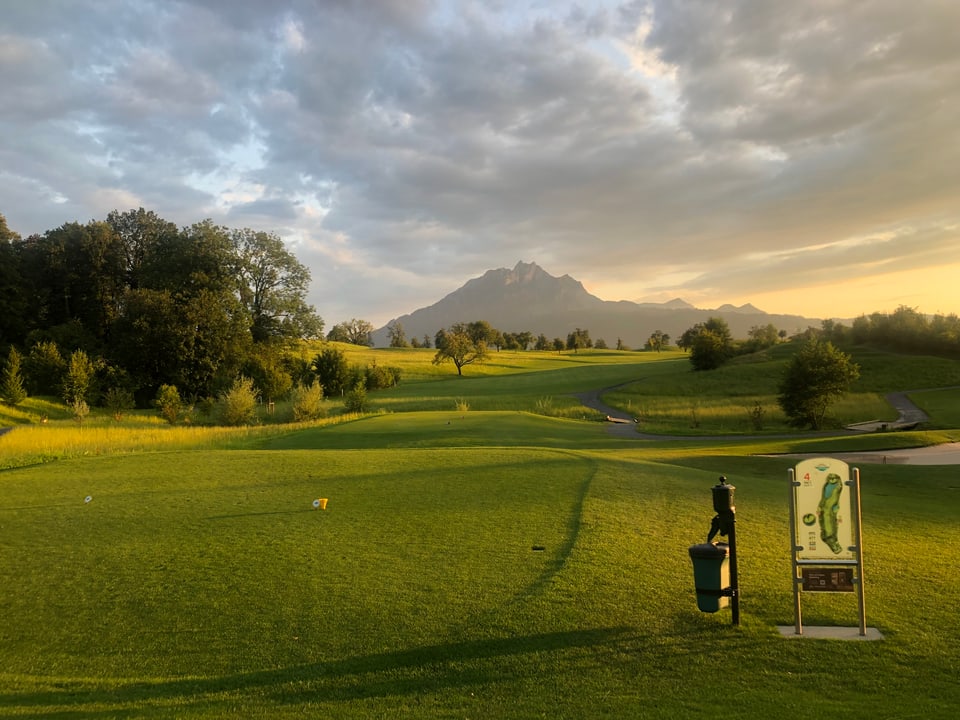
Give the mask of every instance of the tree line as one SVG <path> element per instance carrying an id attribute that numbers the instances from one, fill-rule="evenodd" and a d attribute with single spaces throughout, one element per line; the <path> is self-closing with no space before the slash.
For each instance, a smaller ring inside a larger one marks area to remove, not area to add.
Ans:
<path id="1" fill-rule="evenodd" d="M 153 399 L 162 385 L 174 385 L 187 398 L 215 397 L 242 375 L 257 379 L 262 391 L 271 392 L 269 376 L 279 374 L 283 348 L 298 340 L 321 337 L 324 321 L 305 300 L 311 275 L 274 234 L 219 226 L 208 219 L 182 228 L 142 208 L 83 223 L 73 222 L 24 239 L 10 230 L 0 214 L 0 351 L 20 354 L 28 391 L 34 394 L 60 394 L 69 366 L 90 364 L 91 386 L 132 395 L 143 404 Z"/>

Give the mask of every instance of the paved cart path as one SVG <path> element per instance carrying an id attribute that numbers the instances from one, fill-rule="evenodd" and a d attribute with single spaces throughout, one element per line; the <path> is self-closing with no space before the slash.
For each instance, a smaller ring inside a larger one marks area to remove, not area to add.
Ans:
<path id="1" fill-rule="evenodd" d="M 927 447 L 881 451 L 867 451 L 847 453 L 830 453 L 829 455 L 848 462 L 856 462 L 884 464 L 945 465 L 960 464 L 960 442 Z M 601 399 L 604 394 L 630 383 L 573 394 L 581 403 L 606 415 L 610 423 L 607 432 L 616 436 L 638 440 L 711 439 L 702 437 L 657 435 L 639 432 L 633 418 L 623 411 L 605 404 Z M 862 423 L 847 429 L 848 434 L 876 431 L 882 427 L 889 430 L 910 428 L 929 419 L 926 413 L 909 399 L 908 395 L 914 390 L 887 394 L 886 399 L 898 411 L 898 420 L 891 422 L 880 422 Z M 797 458 L 821 456 L 826 453 L 812 454 L 793 454 L 780 456 Z"/>

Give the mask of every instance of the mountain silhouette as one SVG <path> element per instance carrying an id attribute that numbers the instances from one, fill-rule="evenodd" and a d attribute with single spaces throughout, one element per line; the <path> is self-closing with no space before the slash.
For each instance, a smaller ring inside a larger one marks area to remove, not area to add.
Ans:
<path id="1" fill-rule="evenodd" d="M 486 321 L 502 332 L 531 332 L 535 337 L 542 333 L 550 340 L 556 337 L 564 339 L 577 328 L 588 330 L 592 340 L 602 339 L 612 348 L 619 341 L 635 350 L 641 348 L 652 333 L 658 330 L 669 335 L 673 344 L 690 327 L 711 317 L 722 317 L 729 325 L 734 338 L 746 338 L 751 327 L 770 324 L 791 334 L 812 325 L 819 326 L 821 321 L 794 315 L 775 315 L 766 313 L 749 304 L 738 307 L 726 305 L 716 309 L 699 309 L 679 298 L 663 303 L 641 303 L 603 300 L 587 292 L 581 283 L 568 275 L 552 276 L 535 263 L 518 262 L 513 269 L 492 269 L 473 279 L 432 305 L 398 317 L 372 334 L 374 345 L 381 347 L 389 345 L 388 325 L 400 323 L 408 340 L 428 336 L 432 342 L 437 331 L 458 322 Z"/>

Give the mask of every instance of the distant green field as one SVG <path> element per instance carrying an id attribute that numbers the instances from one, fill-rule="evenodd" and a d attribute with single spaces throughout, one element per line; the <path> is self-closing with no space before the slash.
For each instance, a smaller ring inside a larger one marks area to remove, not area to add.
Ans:
<path id="1" fill-rule="evenodd" d="M 684 363 L 645 354 L 582 355 L 551 368 L 549 358 L 461 379 L 426 376 L 383 394 L 383 411 L 360 418 L 337 417 L 315 424 L 238 429 L 164 426 L 145 412 L 118 423 L 98 417 L 81 427 L 42 402 L 50 421 L 36 426 L 30 411 L 1 442 L 0 519 L 0 717 L 167 718 L 404 717 L 549 718 L 705 718 L 725 714 L 751 718 L 953 718 L 960 703 L 960 630 L 954 544 L 960 512 L 960 484 L 954 467 L 862 465 L 867 622 L 886 636 L 879 643 L 784 639 L 775 626 L 793 624 L 786 473 L 793 460 L 760 456 L 766 453 L 898 447 L 960 439 L 950 423 L 954 390 L 918 395 L 943 430 L 846 436 L 742 436 L 649 440 L 611 435 L 609 424 L 568 413 L 536 414 L 537 401 L 632 381 L 680 398 L 687 377 L 711 398 L 750 382 L 740 377 L 692 378 Z M 697 611 L 687 546 L 704 541 L 713 514 L 710 489 L 721 473 L 736 484 L 743 623 L 732 628 L 728 609 L 711 616 Z M 855 597 L 805 594 L 804 621 L 809 625 L 856 625 Z M 743 365 L 742 374 L 770 372 L 776 357 Z"/>

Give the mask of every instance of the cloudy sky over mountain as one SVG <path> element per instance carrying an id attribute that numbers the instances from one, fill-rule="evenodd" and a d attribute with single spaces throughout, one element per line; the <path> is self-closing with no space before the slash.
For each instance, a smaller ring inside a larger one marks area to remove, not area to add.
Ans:
<path id="1" fill-rule="evenodd" d="M 210 217 L 223 225 L 271 230 L 281 236 L 314 276 L 310 299 L 329 325 L 355 316 L 380 323 L 433 302 L 486 270 L 534 260 L 553 275 L 571 274 L 602 299 L 665 300 L 678 296 L 702 307 L 751 302 L 768 311 L 843 318 L 908 305 L 926 312 L 960 312 L 960 261 L 960 4 L 954 0 L 739 0 L 637 0 L 633 2 L 362 0 L 93 0 L 76 2 L 0 0 L 0 209 L 11 229 L 25 235 L 142 206 L 181 226 Z"/>

